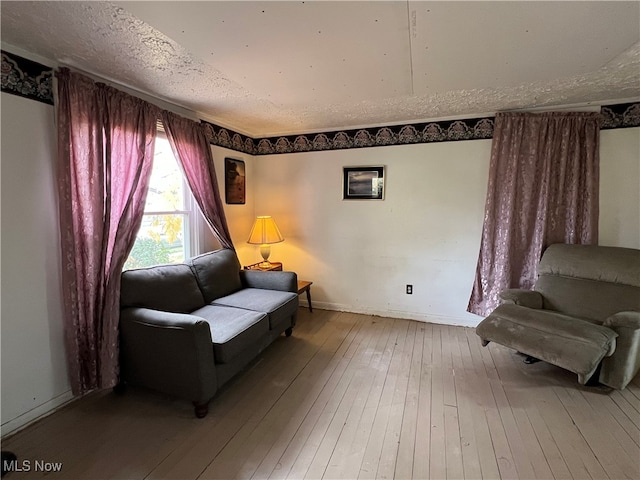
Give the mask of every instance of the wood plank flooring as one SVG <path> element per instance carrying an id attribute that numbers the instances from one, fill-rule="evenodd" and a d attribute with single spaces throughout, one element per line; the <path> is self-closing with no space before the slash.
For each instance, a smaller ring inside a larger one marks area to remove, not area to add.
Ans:
<path id="1" fill-rule="evenodd" d="M 473 329 L 321 310 L 311 313 L 301 308 L 293 337 L 279 339 L 212 401 L 207 418 L 195 419 L 190 403 L 133 387 L 120 397 L 109 391 L 92 394 L 2 441 L 2 450 L 13 450 L 30 468 L 10 473 L 7 480 L 42 478 L 45 472 L 36 471 L 36 462 L 62 462 L 62 471 L 47 473 L 46 478 L 83 479 L 339 479 L 408 478 L 425 479 L 640 479 L 640 378 L 622 392 L 578 386 L 575 375 L 544 363 L 525 365 L 520 355 L 496 344 L 483 348 Z"/>

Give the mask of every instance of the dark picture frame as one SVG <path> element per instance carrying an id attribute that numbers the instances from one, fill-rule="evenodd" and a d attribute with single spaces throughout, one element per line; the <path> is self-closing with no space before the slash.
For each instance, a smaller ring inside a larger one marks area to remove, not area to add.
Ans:
<path id="1" fill-rule="evenodd" d="M 231 158 L 225 158 L 225 199 L 227 204 L 246 204 L 246 174 L 245 163 L 244 161 Z"/>
<path id="2" fill-rule="evenodd" d="M 343 167 L 343 200 L 384 200 L 385 166 L 357 166 L 355 167 Z"/>

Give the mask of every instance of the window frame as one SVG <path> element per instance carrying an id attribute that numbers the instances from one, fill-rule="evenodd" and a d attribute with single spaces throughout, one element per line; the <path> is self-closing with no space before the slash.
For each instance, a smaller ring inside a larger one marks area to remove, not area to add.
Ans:
<path id="1" fill-rule="evenodd" d="M 143 213 L 143 217 L 178 215 L 183 216 L 183 227 L 182 225 L 184 259 L 180 262 L 172 262 L 171 264 L 181 263 L 200 253 L 202 228 L 202 214 L 189 186 L 181 164 L 171 148 L 164 129 L 158 124 L 155 141 L 157 146 L 158 139 L 166 141 L 169 145 L 168 151 L 172 157 L 178 168 L 177 169 L 180 175 L 180 181 L 182 192 L 182 209 L 170 210 L 147 210 L 145 201 L 145 208 Z M 152 173 L 155 166 L 156 151 L 154 146 L 154 163 L 152 169 Z M 136 233 L 136 242 L 138 238 L 143 223 Z M 152 187 L 151 180 L 147 189 Z M 152 265 L 141 267 L 146 269 Z"/>

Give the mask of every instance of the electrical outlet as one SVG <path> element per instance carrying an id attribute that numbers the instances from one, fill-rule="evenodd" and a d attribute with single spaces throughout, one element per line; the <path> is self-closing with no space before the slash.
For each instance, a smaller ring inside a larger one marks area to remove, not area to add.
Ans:
<path id="1" fill-rule="evenodd" d="M 409 284 L 407 284 L 406 287 L 406 294 L 410 294 L 409 295 L 413 293 L 413 286 Z"/>

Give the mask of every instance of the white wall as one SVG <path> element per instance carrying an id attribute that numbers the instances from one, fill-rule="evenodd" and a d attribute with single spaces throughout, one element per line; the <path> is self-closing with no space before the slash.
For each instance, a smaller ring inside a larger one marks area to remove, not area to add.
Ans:
<path id="1" fill-rule="evenodd" d="M 600 202 L 599 245 L 616 246 L 640 249 L 640 128 L 628 128 L 601 131 L 600 168 Z"/>
<path id="2" fill-rule="evenodd" d="M 285 262 L 285 268 L 297 271 L 299 277 L 313 281 L 312 298 L 315 306 L 454 324 L 476 324 L 476 316 L 465 312 L 472 285 L 479 246 L 486 190 L 491 140 L 482 140 L 280 155 L 257 157 L 255 169 L 260 178 L 256 193 L 256 214 L 274 215 L 286 241 L 272 247 L 272 258 Z M 364 201 L 342 200 L 342 167 L 353 165 L 386 165 L 386 192 L 384 201 Z M 413 295 L 405 294 L 405 284 L 413 284 Z"/>
<path id="3" fill-rule="evenodd" d="M 272 259 L 284 262 L 285 268 L 297 271 L 300 277 L 313 281 L 312 299 L 318 307 L 453 324 L 476 325 L 480 318 L 465 311 L 472 286 L 479 247 L 487 183 L 491 140 L 471 141 L 265 156 L 255 158 L 255 174 L 260 177 L 255 196 L 256 214 L 269 214 L 275 217 L 286 241 L 272 247 Z M 640 248 L 640 128 L 601 131 L 601 177 L 600 244 Z M 352 165 L 386 165 L 386 197 L 384 201 L 345 201 L 341 199 L 342 167 Z M 414 286 L 413 296 L 405 293 L 406 283 Z"/>
<path id="4" fill-rule="evenodd" d="M 59 234 L 54 162 L 56 148 L 53 107 L 2 92 L 1 199 L 2 216 L 1 239 L 2 250 L 1 267 L 1 401 L 2 435 L 8 433 L 69 400 L 71 395 L 67 373 L 63 338 Z"/>

